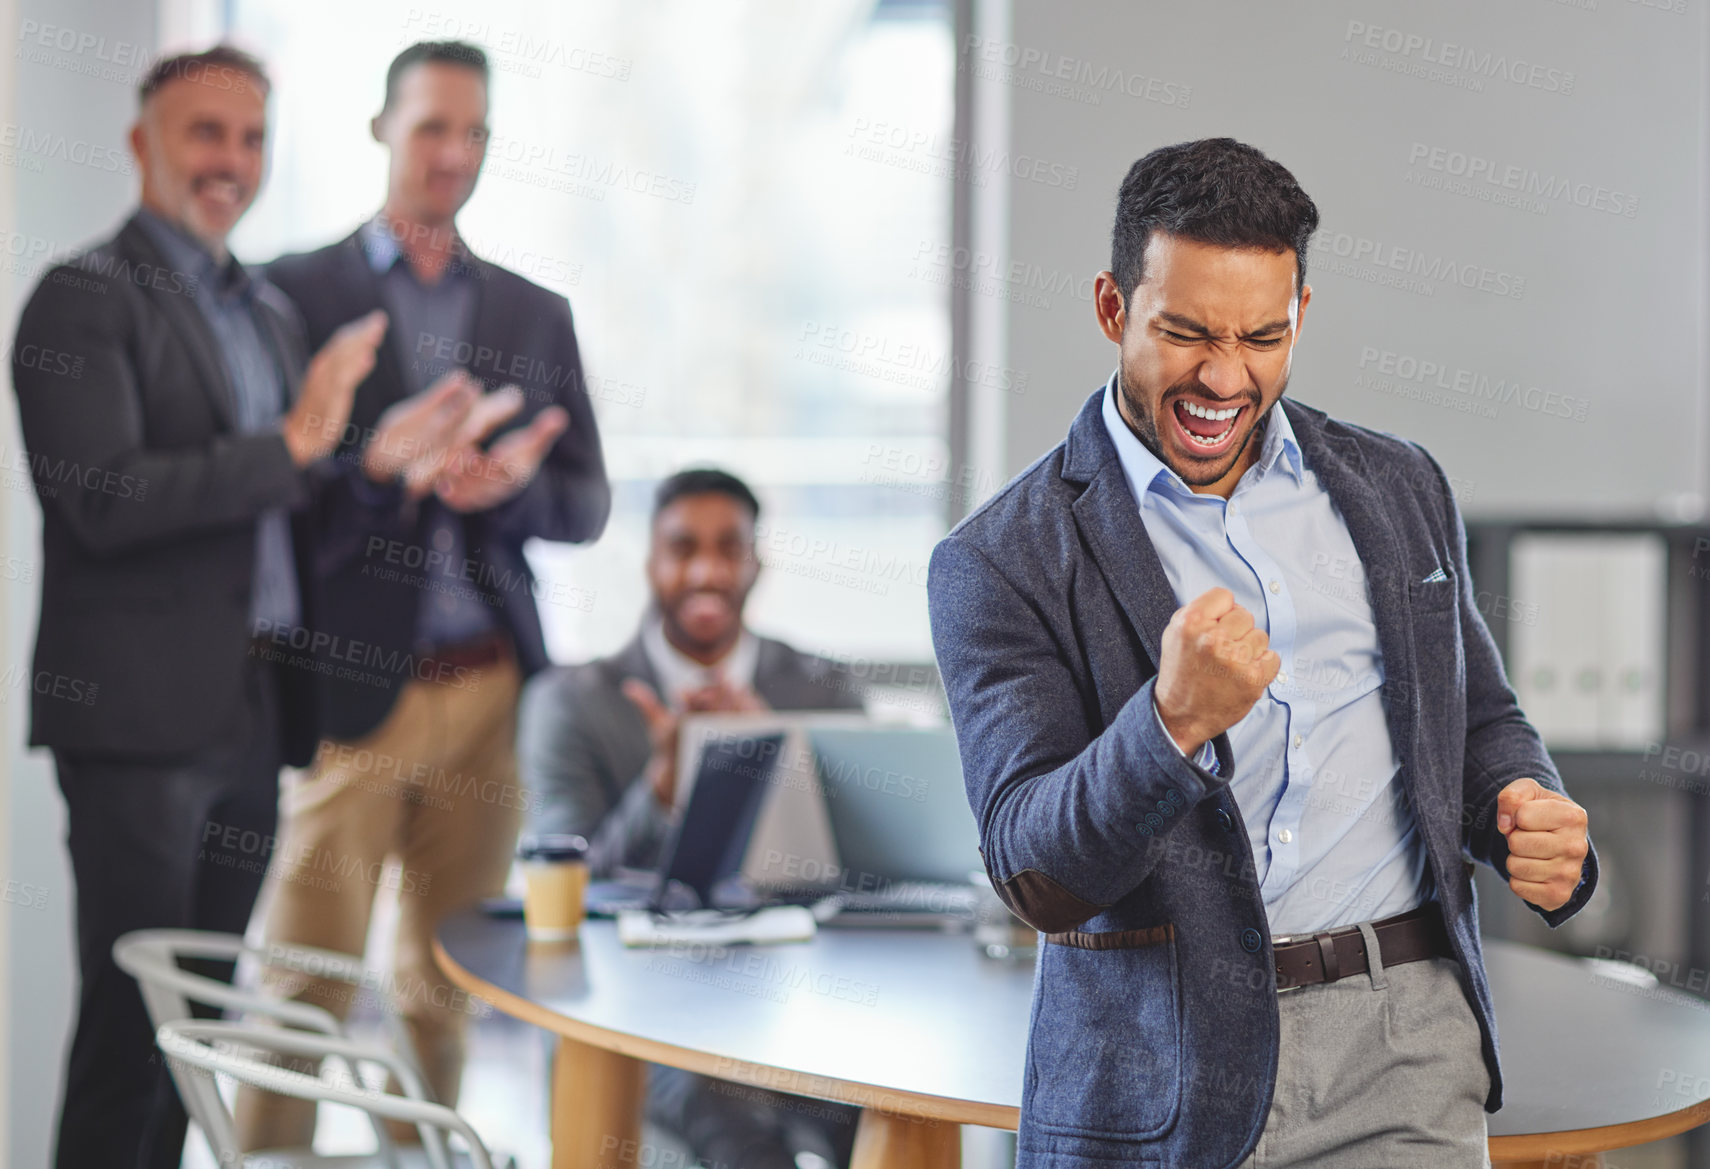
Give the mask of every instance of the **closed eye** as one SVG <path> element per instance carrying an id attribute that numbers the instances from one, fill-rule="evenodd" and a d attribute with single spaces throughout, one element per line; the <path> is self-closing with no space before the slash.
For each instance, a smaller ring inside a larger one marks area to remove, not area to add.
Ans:
<path id="1" fill-rule="evenodd" d="M 1159 331 L 1168 339 L 1176 343 L 1195 344 L 1208 340 L 1207 337 L 1190 335 L 1170 330 L 1164 329 Z M 1285 337 L 1274 337 L 1266 338 L 1251 337 L 1242 339 L 1245 344 L 1264 350 L 1273 349 L 1284 341 Z"/>

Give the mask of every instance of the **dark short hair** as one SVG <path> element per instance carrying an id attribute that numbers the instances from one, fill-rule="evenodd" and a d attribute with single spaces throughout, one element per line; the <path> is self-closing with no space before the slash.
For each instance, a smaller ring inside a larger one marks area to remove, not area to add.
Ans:
<path id="1" fill-rule="evenodd" d="M 1295 252 L 1297 267 L 1297 294 L 1305 280 L 1307 247 L 1320 219 L 1316 206 L 1287 169 L 1251 146 L 1229 138 L 1209 138 L 1154 149 L 1131 166 L 1120 187 L 1112 240 L 1111 270 L 1125 299 L 1144 278 L 1144 252 L 1154 230 L 1208 244 L 1230 248 Z"/>
<path id="2" fill-rule="evenodd" d="M 472 69 L 479 73 L 484 83 L 490 82 L 490 70 L 487 56 L 479 46 L 463 41 L 425 41 L 413 44 L 403 50 L 393 59 L 387 71 L 384 101 L 382 111 L 390 109 L 394 102 L 398 83 L 401 77 L 408 69 L 421 64 L 448 64 Z"/>
<path id="3" fill-rule="evenodd" d="M 666 507 L 684 497 L 712 493 L 722 494 L 734 499 L 746 507 L 756 521 L 760 512 L 760 504 L 753 492 L 742 480 L 724 471 L 713 468 L 691 468 L 675 473 L 661 482 L 655 492 L 653 518 L 657 519 Z"/>
<path id="4" fill-rule="evenodd" d="M 174 80 L 188 80 L 217 85 L 221 88 L 242 88 L 243 81 L 232 82 L 231 73 L 245 74 L 265 98 L 270 91 L 271 83 L 260 60 L 255 56 L 229 45 L 220 44 L 198 53 L 182 53 L 157 60 L 145 74 L 139 86 L 139 105 L 144 105 L 165 85 Z"/>

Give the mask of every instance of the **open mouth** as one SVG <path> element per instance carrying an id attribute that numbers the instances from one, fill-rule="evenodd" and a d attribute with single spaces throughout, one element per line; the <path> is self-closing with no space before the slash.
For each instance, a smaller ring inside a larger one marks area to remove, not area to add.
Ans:
<path id="1" fill-rule="evenodd" d="M 1207 403 L 1185 399 L 1177 399 L 1172 405 L 1171 413 L 1182 445 L 1195 454 L 1206 456 L 1214 456 L 1224 453 L 1232 444 L 1245 414 L 1251 407 L 1246 403 L 1236 406 L 1215 406 Z"/>

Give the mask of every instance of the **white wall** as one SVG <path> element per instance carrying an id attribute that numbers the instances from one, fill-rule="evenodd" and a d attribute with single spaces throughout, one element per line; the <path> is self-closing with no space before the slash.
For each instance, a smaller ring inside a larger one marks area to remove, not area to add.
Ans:
<path id="1" fill-rule="evenodd" d="M 962 46 L 980 86 L 1008 107 L 1007 147 L 1029 177 L 1003 176 L 1001 250 L 968 259 L 975 300 L 996 311 L 1007 364 L 1026 377 L 1028 391 L 1003 398 L 1002 474 L 1013 474 L 1060 439 L 1075 411 L 1115 366 L 1115 349 L 1094 330 L 1090 277 L 1107 264 L 1116 189 L 1129 164 L 1155 146 L 1222 134 L 1253 143 L 1291 169 L 1318 204 L 1324 221 L 1307 276 L 1315 291 L 1289 392 L 1336 415 L 1419 439 L 1446 465 L 1470 514 L 1691 518 L 1705 494 L 1704 291 L 1705 6 L 1698 0 L 1470 0 L 1250 4 L 1227 0 L 1142 4 L 991 0 L 987 20 L 1011 23 L 1008 33 Z M 1484 159 L 1465 193 L 1435 188 L 1473 166 Z M 1521 81 L 1490 75 L 1500 62 Z"/>
<path id="2" fill-rule="evenodd" d="M 43 260 L 110 234 L 135 202 L 135 178 L 128 171 L 123 137 L 134 114 L 136 80 L 153 56 L 157 35 L 155 4 L 101 0 L 4 0 L 2 102 L 10 102 L 0 192 L 10 179 L 12 198 L 0 193 L 0 322 L 5 331 L 7 360 L 0 400 L 0 591 L 5 630 L 0 641 L 0 746 L 5 763 L 0 776 L 0 947 L 0 1030 L 5 1034 L 3 1157 L 19 1168 L 47 1165 L 77 980 L 72 928 L 73 888 L 65 855 L 63 808 L 47 753 L 25 749 L 30 662 L 39 596 L 39 510 L 28 485 L 9 374 L 10 347 L 19 310 L 36 282 Z"/>

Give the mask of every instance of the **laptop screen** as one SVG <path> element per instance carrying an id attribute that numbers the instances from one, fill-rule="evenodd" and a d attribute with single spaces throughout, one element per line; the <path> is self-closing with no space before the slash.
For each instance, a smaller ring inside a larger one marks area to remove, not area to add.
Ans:
<path id="1" fill-rule="evenodd" d="M 677 884 L 695 893 L 701 906 L 710 906 L 713 887 L 739 872 L 770 777 L 779 760 L 784 736 L 779 733 L 760 736 L 719 735 L 706 744 L 688 801 L 667 844 L 654 897 L 655 908 L 663 908 L 670 888 Z"/>

